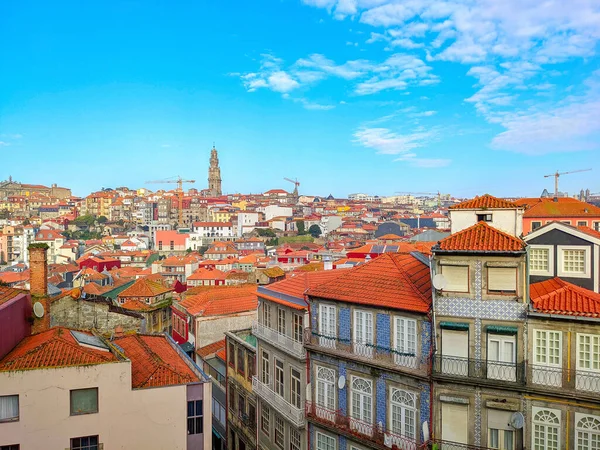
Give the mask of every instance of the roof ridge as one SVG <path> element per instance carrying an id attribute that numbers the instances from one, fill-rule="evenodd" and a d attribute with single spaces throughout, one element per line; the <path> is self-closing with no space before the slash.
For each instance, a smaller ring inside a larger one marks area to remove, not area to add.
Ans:
<path id="1" fill-rule="evenodd" d="M 412 281 L 407 275 L 405 270 L 400 266 L 398 264 L 395 257 L 394 257 L 390 253 L 390 257 L 392 261 L 397 268 L 403 278 L 409 285 L 412 290 L 427 304 L 427 299 L 425 295 L 421 292 L 416 287 Z M 418 263 L 427 266 L 410 254 L 407 256 L 413 259 Z"/>

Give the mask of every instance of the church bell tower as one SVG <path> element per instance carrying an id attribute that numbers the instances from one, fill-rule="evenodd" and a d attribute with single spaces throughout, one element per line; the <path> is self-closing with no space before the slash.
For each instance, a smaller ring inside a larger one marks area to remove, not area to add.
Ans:
<path id="1" fill-rule="evenodd" d="M 211 151 L 210 163 L 208 171 L 208 187 L 210 194 L 210 196 L 215 197 L 222 195 L 221 184 L 221 176 L 217 151 L 214 145 Z"/>

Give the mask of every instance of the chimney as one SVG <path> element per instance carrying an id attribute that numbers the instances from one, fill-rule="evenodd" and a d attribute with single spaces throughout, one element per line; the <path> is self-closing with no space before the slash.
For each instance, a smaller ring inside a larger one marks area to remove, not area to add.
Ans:
<path id="1" fill-rule="evenodd" d="M 332 270 L 333 268 L 333 264 L 330 256 L 325 256 L 324 259 L 324 270 Z"/>
<path id="2" fill-rule="evenodd" d="M 47 277 L 48 270 L 47 257 L 47 251 L 48 247 L 47 244 L 35 243 L 28 246 L 29 253 L 30 275 L 30 292 L 33 297 L 46 297 L 48 292 Z"/>

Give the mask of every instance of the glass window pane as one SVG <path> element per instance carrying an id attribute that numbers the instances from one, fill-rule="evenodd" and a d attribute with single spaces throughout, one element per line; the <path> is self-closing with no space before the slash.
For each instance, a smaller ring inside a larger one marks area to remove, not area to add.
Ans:
<path id="1" fill-rule="evenodd" d="M 98 413 L 98 391 L 95 387 L 90 389 L 71 390 L 71 415 Z"/>

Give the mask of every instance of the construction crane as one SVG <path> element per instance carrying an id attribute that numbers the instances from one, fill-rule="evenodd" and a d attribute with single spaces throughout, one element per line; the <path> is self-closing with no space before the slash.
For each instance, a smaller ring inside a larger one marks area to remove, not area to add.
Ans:
<path id="1" fill-rule="evenodd" d="M 394 192 L 397 194 L 419 195 L 432 195 L 437 197 L 438 208 L 442 207 L 441 206 L 441 195 L 439 191 L 437 192 L 411 192 L 405 191 L 403 192 Z"/>
<path id="2" fill-rule="evenodd" d="M 183 227 L 183 183 L 195 183 L 195 180 L 184 180 L 181 176 L 177 176 L 177 178 L 172 180 L 170 179 L 160 180 L 146 181 L 146 184 L 162 184 L 166 183 L 171 184 L 177 184 L 178 202 L 179 206 L 178 215 L 179 218 L 178 223 L 179 227 Z"/>
<path id="3" fill-rule="evenodd" d="M 589 168 L 591 169 L 583 169 L 566 172 L 558 173 L 558 169 L 554 174 L 544 175 L 545 178 L 551 177 L 555 177 L 555 184 L 554 197 L 558 199 L 559 186 L 558 188 L 559 178 L 562 175 L 571 174 L 581 172 L 590 171 L 593 169 Z"/>
<path id="4" fill-rule="evenodd" d="M 296 179 L 293 180 L 289 178 L 285 177 L 283 179 L 294 184 L 295 186 L 293 193 L 294 197 L 298 197 L 298 188 L 300 184 L 300 182 Z"/>

